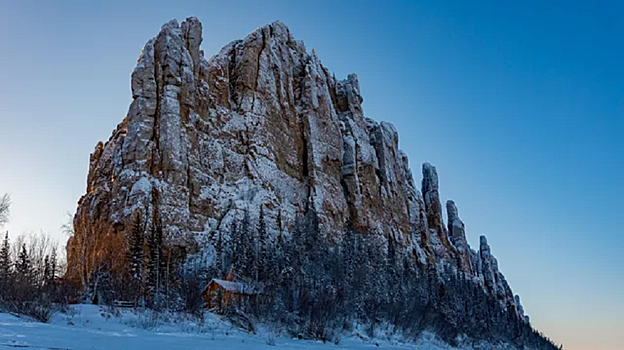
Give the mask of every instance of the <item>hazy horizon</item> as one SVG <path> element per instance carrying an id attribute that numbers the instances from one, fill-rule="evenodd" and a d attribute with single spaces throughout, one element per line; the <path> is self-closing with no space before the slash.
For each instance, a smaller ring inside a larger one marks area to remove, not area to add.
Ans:
<path id="1" fill-rule="evenodd" d="M 64 244 L 66 238 L 59 230 L 85 190 L 89 156 L 97 142 L 106 140 L 124 117 L 131 101 L 130 76 L 144 42 L 157 35 L 161 25 L 173 18 L 198 17 L 203 24 L 203 50 L 208 58 L 232 40 L 241 39 L 257 27 L 278 19 L 288 25 L 296 39 L 304 41 L 308 50 L 316 49 L 323 64 L 340 79 L 356 72 L 360 81 L 365 116 L 397 126 L 401 148 L 407 153 L 418 188 L 423 161 L 437 166 L 442 201 L 455 200 L 471 245 L 478 248 L 478 235 L 485 234 L 513 291 L 519 295 L 534 326 L 568 350 L 618 350 L 624 342 L 624 297 L 624 266 L 619 255 L 624 247 L 624 233 L 618 220 L 624 199 L 624 84 L 624 54 L 620 44 L 624 29 L 624 4 L 606 2 L 601 4 L 566 3 L 547 5 L 532 1 L 511 5 L 466 5 L 459 2 L 398 2 L 392 7 L 351 2 L 294 3 L 273 1 L 266 5 L 243 0 L 226 4 L 196 0 L 181 5 L 155 1 L 127 4 L 121 0 L 103 3 L 11 1 L 0 4 L 1 33 L 0 78 L 0 194 L 10 193 L 13 203 L 10 223 L 1 229 L 15 236 L 24 232 L 48 232 Z"/>

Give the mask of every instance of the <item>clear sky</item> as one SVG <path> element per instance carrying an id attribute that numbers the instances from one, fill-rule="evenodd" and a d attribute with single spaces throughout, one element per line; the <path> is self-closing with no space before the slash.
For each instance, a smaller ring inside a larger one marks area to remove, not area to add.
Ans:
<path id="1" fill-rule="evenodd" d="M 502 6 L 496 2 L 469 5 L 464 1 L 280 1 L 147 1 L 4 1 L 0 2 L 0 193 L 9 192 L 14 200 L 10 234 L 43 230 L 65 241 L 58 229 L 85 190 L 89 155 L 98 140 L 105 140 L 125 115 L 130 102 L 130 75 L 144 42 L 156 35 L 161 25 L 172 18 L 199 17 L 205 27 L 203 49 L 209 57 L 231 40 L 241 38 L 257 27 L 278 19 L 287 24 L 297 39 L 305 40 L 308 49 L 316 48 L 324 65 L 341 77 L 356 71 L 360 80 L 366 116 L 396 124 L 401 146 L 409 156 L 415 176 L 420 181 L 420 163 L 429 161 L 438 167 L 442 200 L 454 199 L 466 224 L 469 242 L 476 248 L 479 234 L 487 235 L 500 266 L 515 292 L 520 294 L 534 325 L 569 350 L 621 350 L 624 345 L 624 214 L 624 3 L 620 1 L 552 2 L 526 0 Z"/>

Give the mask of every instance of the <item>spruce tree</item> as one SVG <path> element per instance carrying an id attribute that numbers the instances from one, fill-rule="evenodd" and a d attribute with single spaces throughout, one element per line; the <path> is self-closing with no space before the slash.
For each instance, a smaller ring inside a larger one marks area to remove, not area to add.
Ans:
<path id="1" fill-rule="evenodd" d="M 10 253 L 10 245 L 9 241 L 8 232 L 7 232 L 3 241 L 2 246 L 0 249 L 0 286 L 7 286 L 10 282 L 11 271 L 12 265 Z"/>
<path id="2" fill-rule="evenodd" d="M 388 287 L 393 291 L 395 290 L 395 286 L 399 284 L 399 278 L 398 280 L 399 275 L 397 269 L 396 244 L 393 238 L 389 236 L 388 240 L 387 255 L 386 261 L 387 259 L 387 267 L 386 276 L 388 279 Z"/>
<path id="3" fill-rule="evenodd" d="M 216 263 L 215 264 L 216 274 L 218 278 L 222 278 L 224 274 L 224 254 L 223 239 L 221 231 L 218 231 L 215 246 Z"/>
<path id="4" fill-rule="evenodd" d="M 256 282 L 263 281 L 267 278 L 266 273 L 268 266 L 268 258 L 267 254 L 268 250 L 268 237 L 266 228 L 266 224 L 264 218 L 264 213 L 263 206 L 261 206 L 260 209 L 256 243 L 255 272 L 255 278 Z"/>
<path id="5" fill-rule="evenodd" d="M 49 278 L 50 278 L 49 282 L 53 284 L 56 280 L 57 261 L 56 250 L 57 249 L 54 249 L 51 254 L 50 259 L 50 273 Z"/>
<path id="6" fill-rule="evenodd" d="M 130 277 L 131 281 L 130 286 L 130 293 L 137 304 L 143 295 L 143 275 L 144 253 L 144 243 L 145 239 L 143 223 L 139 215 L 135 215 L 133 218 L 130 234 L 128 238 L 128 260 Z"/>
<path id="7" fill-rule="evenodd" d="M 32 267 L 29 255 L 26 248 L 26 244 L 22 244 L 20 252 L 17 259 L 15 268 L 17 277 L 22 284 L 26 285 L 30 284 L 32 276 Z"/>
<path id="8" fill-rule="evenodd" d="M 257 268 L 255 261 L 255 253 L 254 234 L 252 230 L 249 214 L 247 209 L 246 211 L 245 209 L 243 219 L 241 225 L 241 233 L 242 253 L 242 258 L 243 262 L 241 268 L 240 274 L 244 276 L 253 278 L 255 276 L 255 272 Z"/>
<path id="9" fill-rule="evenodd" d="M 133 280 L 137 281 L 141 281 L 144 258 L 144 232 L 142 220 L 139 215 L 135 215 L 132 222 L 131 232 L 129 237 L 128 252 L 129 269 Z"/>
<path id="10" fill-rule="evenodd" d="M 163 265 L 163 250 L 162 246 L 163 242 L 163 235 L 161 223 L 156 222 L 151 226 L 147 241 L 148 247 L 147 266 L 148 274 L 148 286 L 150 293 L 153 295 L 160 292 L 160 287 L 162 283 Z"/>
<path id="11" fill-rule="evenodd" d="M 247 210 L 245 210 L 240 225 L 235 222 L 232 223 L 230 238 L 233 246 L 232 250 L 231 263 L 234 272 L 237 277 L 248 278 L 254 279 L 255 273 L 255 245 L 254 240 L 255 234 L 252 232 L 250 220 Z"/>
<path id="12" fill-rule="evenodd" d="M 43 272 L 41 284 L 42 285 L 46 286 L 50 284 L 51 280 L 51 270 L 50 259 L 49 255 L 45 255 L 43 265 Z"/>
<path id="13" fill-rule="evenodd" d="M 236 221 L 233 221 L 230 230 L 230 237 L 231 249 L 229 250 L 230 256 L 229 260 L 230 264 L 230 270 L 233 270 L 235 274 L 241 267 L 242 246 L 241 241 L 241 237 L 239 229 Z M 223 271 L 225 272 L 229 274 L 229 271 Z"/>

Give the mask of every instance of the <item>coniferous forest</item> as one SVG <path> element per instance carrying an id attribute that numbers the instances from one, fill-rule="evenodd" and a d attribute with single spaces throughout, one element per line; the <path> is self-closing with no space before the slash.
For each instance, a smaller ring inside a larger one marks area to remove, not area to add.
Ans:
<path id="1" fill-rule="evenodd" d="M 170 248 L 163 245 L 162 228 L 158 221 L 148 226 L 136 215 L 127 234 L 128 252 L 125 258 L 127 268 L 120 271 L 104 267 L 97 269 L 90 275 L 82 298 L 90 302 L 113 305 L 118 300 L 130 300 L 136 307 L 164 311 L 176 310 L 200 315 L 204 305 L 201 291 L 214 277 L 243 283 L 255 291 L 252 297 L 216 310 L 242 328 L 251 331 L 259 324 L 269 325 L 295 336 L 326 341 L 339 341 L 342 331 L 352 331 L 355 325 L 365 328 L 369 336 L 374 336 L 377 329 L 385 328 L 416 339 L 423 331 L 430 331 L 453 346 L 466 337 L 479 340 L 508 342 L 519 347 L 528 346 L 542 349 L 557 348 L 551 341 L 513 314 L 508 312 L 474 280 L 450 265 L 421 267 L 395 241 L 345 228 L 343 236 L 337 241 L 322 235 L 316 213 L 312 210 L 300 219 L 292 233 L 273 236 L 267 232 L 261 208 L 259 219 L 252 223 L 248 211 L 233 225 L 230 232 L 216 232 L 210 238 L 211 244 L 195 255 L 189 255 L 178 247 Z"/>
<path id="2" fill-rule="evenodd" d="M 478 340 L 509 342 L 518 347 L 527 346 L 542 349 L 558 349 L 551 341 L 512 314 L 507 312 L 476 282 L 450 265 L 422 268 L 394 242 L 375 235 L 368 235 L 346 228 L 340 241 L 332 241 L 320 233 L 316 214 L 311 210 L 298 223 L 294 232 L 273 237 L 267 233 L 261 208 L 259 220 L 252 223 L 247 211 L 228 233 L 217 233 L 211 237 L 212 243 L 207 250 L 190 257 L 178 249 L 170 249 L 163 244 L 162 228 L 158 222 L 146 227 L 137 214 L 127 234 L 126 269 L 119 271 L 102 266 L 89 275 L 86 291 L 64 279 L 57 263 L 57 252 L 39 238 L 13 248 L 7 233 L 0 248 L 0 308 L 47 321 L 55 307 L 77 302 L 95 303 L 114 307 L 119 300 L 130 300 L 135 308 L 167 312 L 175 311 L 201 315 L 204 305 L 201 291 L 212 278 L 226 279 L 250 285 L 256 292 L 253 297 L 214 310 L 244 329 L 251 331 L 259 324 L 269 325 L 292 335 L 310 339 L 338 342 L 343 331 L 353 331 L 354 326 L 365 327 L 368 336 L 374 336 L 377 329 L 391 330 L 415 339 L 424 331 L 432 332 L 451 345 L 457 345 L 465 337 Z"/>

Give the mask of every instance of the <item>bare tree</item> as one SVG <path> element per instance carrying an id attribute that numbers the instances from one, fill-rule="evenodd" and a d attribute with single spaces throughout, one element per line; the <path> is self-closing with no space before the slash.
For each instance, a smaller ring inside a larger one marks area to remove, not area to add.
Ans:
<path id="1" fill-rule="evenodd" d="M 10 208 L 11 202 L 9 194 L 4 194 L 0 199 L 0 227 L 1 227 L 9 221 Z"/>
<path id="2" fill-rule="evenodd" d="M 30 232 L 19 235 L 15 239 L 14 244 L 11 245 L 12 251 L 12 256 L 17 257 L 20 255 L 22 247 L 25 247 L 27 252 L 28 258 L 33 270 L 32 272 L 33 282 L 40 284 L 44 284 L 44 275 L 46 260 L 53 256 L 57 256 L 58 248 L 58 242 L 55 240 L 48 234 L 41 232 L 37 234 Z M 55 275 L 58 271 L 54 271 Z"/>
<path id="3" fill-rule="evenodd" d="M 67 220 L 64 224 L 62 224 L 60 228 L 62 233 L 64 233 L 67 237 L 71 237 L 74 235 L 74 231 L 73 216 L 70 212 L 66 212 Z"/>

